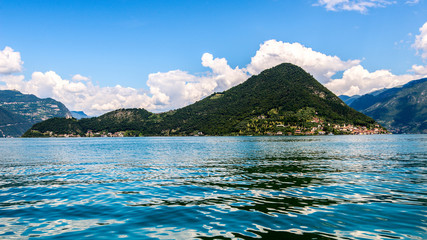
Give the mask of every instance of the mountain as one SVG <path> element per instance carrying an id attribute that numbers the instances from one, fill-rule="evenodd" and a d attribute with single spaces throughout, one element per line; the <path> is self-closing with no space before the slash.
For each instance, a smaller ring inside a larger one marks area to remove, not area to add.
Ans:
<path id="1" fill-rule="evenodd" d="M 348 105 L 349 105 L 361 96 L 359 95 L 348 96 L 346 95 L 342 95 L 338 96 L 342 101 Z"/>
<path id="2" fill-rule="evenodd" d="M 17 114 L 15 114 L 2 108 L 0 108 L 0 137 L 3 138 L 5 137 L 20 136 L 26 131 L 34 124 L 29 122 L 24 118 L 24 117 Z"/>
<path id="3" fill-rule="evenodd" d="M 82 111 L 71 111 L 71 114 L 73 118 L 80 119 L 85 118 L 89 118 L 89 116 L 88 116 Z"/>
<path id="4" fill-rule="evenodd" d="M 23 94 L 18 91 L 12 90 L 0 90 L 0 107 L 1 107 L 11 112 L 24 116 L 28 120 L 34 122 L 38 122 L 54 117 L 71 117 L 71 114 L 67 108 L 62 103 L 50 98 L 41 99 L 31 94 Z"/>
<path id="5" fill-rule="evenodd" d="M 301 68 L 289 63 L 285 63 L 264 71 L 258 75 L 251 77 L 243 83 L 223 92 L 215 93 L 189 106 L 176 110 L 158 114 L 151 113 L 143 109 L 121 109 L 107 113 L 99 117 L 79 120 L 54 118 L 34 125 L 24 136 L 26 137 L 39 136 L 77 135 L 84 136 L 116 134 L 121 135 L 264 135 L 298 134 L 353 133 L 383 131 L 373 119 L 349 107 L 336 96 Z"/>
<path id="6" fill-rule="evenodd" d="M 16 137 L 20 136 L 34 124 L 53 117 L 70 117 L 71 114 L 67 108 L 61 103 L 50 98 L 42 99 L 30 94 L 23 94 L 18 91 L 10 90 L 0 90 L 0 137 Z"/>
<path id="7" fill-rule="evenodd" d="M 375 119 L 393 133 L 427 133 L 427 78 L 415 80 L 402 86 L 388 89 L 379 90 L 362 96 L 353 101 L 349 106 Z"/>

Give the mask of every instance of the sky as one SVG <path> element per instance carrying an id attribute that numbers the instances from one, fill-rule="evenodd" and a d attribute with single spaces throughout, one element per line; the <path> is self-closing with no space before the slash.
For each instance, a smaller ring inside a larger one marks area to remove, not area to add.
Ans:
<path id="1" fill-rule="evenodd" d="M 289 62 L 300 66 L 337 95 L 365 94 L 378 89 L 394 87 L 427 76 L 427 0 L 247 0 L 243 1 L 225 0 L 164 1 L 160 0 L 93 0 L 89 1 L 33 0 L 0 0 L 0 89 L 14 89 L 44 98 L 50 97 L 62 102 L 71 110 L 82 111 L 93 116 L 120 108 L 144 108 L 155 113 L 183 107 L 216 92 L 223 91 L 243 82 L 249 77 L 283 62 Z"/>

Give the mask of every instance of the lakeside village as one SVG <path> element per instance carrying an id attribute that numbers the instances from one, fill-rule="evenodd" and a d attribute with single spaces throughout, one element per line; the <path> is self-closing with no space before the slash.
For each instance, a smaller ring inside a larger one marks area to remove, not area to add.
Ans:
<path id="1" fill-rule="evenodd" d="M 365 126 L 358 126 L 350 124 L 336 124 L 326 123 L 317 117 L 315 117 L 306 123 L 299 126 L 295 125 L 284 125 L 283 122 L 277 121 L 272 121 L 261 115 L 247 123 L 245 130 L 241 130 L 237 133 L 229 135 L 236 136 L 242 135 L 245 136 L 260 136 L 264 135 L 271 136 L 284 136 L 321 135 L 363 135 L 386 134 L 392 134 L 377 124 L 373 125 L 369 127 Z M 113 133 L 105 131 L 95 132 L 89 130 L 84 134 L 77 134 L 73 133 L 69 134 L 56 134 L 50 131 L 43 133 L 44 137 L 125 137 L 130 137 L 145 136 L 141 132 L 134 130 L 121 131 Z M 203 132 L 197 131 L 190 134 L 181 136 L 207 136 Z M 164 136 L 179 136 L 181 135 L 173 135 L 165 134 Z M 169 133 L 174 131 L 168 131 Z"/>

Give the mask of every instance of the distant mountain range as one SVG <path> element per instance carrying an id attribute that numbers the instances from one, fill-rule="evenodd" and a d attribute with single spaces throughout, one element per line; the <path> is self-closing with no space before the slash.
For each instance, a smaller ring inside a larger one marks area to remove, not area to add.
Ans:
<path id="1" fill-rule="evenodd" d="M 30 94 L 22 94 L 21 92 L 12 90 L 0 90 L 0 137 L 19 137 L 34 124 L 53 117 L 71 117 L 71 113 L 69 111 L 62 103 L 50 98 L 42 99 Z"/>
<path id="2" fill-rule="evenodd" d="M 410 82 L 402 86 L 388 89 L 384 89 L 360 96 L 353 96 L 351 97 L 343 95 L 339 97 L 351 107 L 373 118 L 393 133 L 427 133 L 427 78 L 416 80 Z"/>
<path id="3" fill-rule="evenodd" d="M 155 114 L 142 109 L 121 109 L 107 113 L 99 117 L 78 120 L 74 119 L 54 118 L 35 124 L 23 137 L 75 136 L 137 136 L 177 135 L 182 136 L 195 135 L 305 135 L 334 133 L 339 134 L 380 133 L 385 131 L 371 118 L 349 107 L 340 99 L 301 68 L 290 63 L 285 63 L 264 71 L 258 75 L 251 77 L 243 83 L 226 91 L 213 94 L 195 103 L 180 109 L 159 114 Z"/>

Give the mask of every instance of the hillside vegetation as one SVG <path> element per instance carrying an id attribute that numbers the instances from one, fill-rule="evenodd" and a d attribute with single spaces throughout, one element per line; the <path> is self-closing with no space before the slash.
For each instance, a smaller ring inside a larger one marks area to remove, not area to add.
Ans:
<path id="1" fill-rule="evenodd" d="M 223 92 L 215 93 L 195 103 L 180 109 L 159 114 L 155 114 L 142 109 L 121 109 L 107 113 L 99 117 L 78 120 L 55 118 L 36 124 L 23 137 L 72 135 L 73 136 L 97 136 L 102 135 L 121 136 L 186 135 L 266 135 L 299 134 L 325 134 L 329 133 L 346 134 L 371 130 L 373 134 L 375 129 L 379 133 L 384 131 L 373 119 L 349 107 L 341 100 L 301 68 L 288 63 L 284 63 L 251 77 L 243 83 Z"/>

